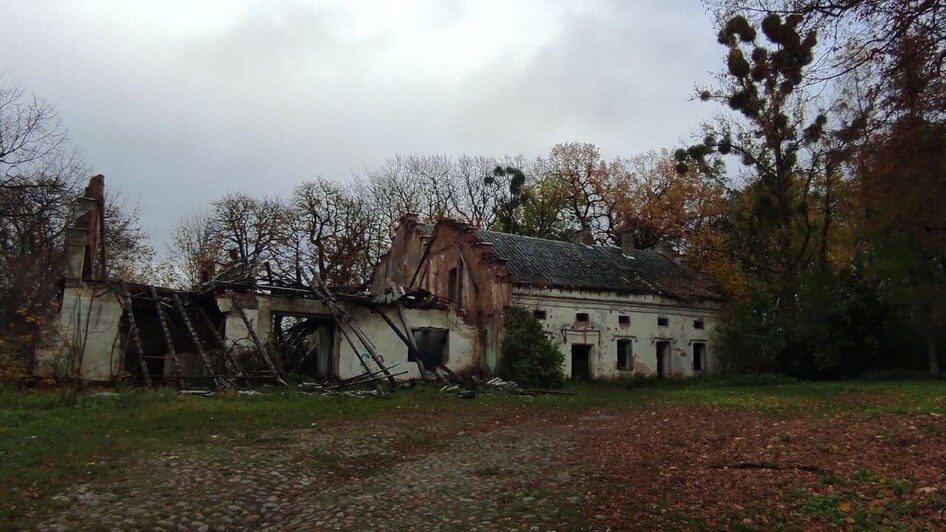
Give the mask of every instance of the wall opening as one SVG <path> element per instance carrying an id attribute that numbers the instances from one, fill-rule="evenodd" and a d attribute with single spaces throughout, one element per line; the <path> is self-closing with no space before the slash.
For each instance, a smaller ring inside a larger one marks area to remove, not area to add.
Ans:
<path id="1" fill-rule="evenodd" d="M 617 341 L 617 369 L 623 371 L 628 371 L 632 369 L 633 365 L 633 361 L 632 340 L 628 339 L 621 339 Z"/>
<path id="2" fill-rule="evenodd" d="M 705 370 L 705 350 L 706 344 L 701 342 L 695 342 L 693 345 L 693 366 L 692 368 L 694 372 L 701 372 Z"/>
<path id="3" fill-rule="evenodd" d="M 425 367 L 430 370 L 446 363 L 447 359 L 448 337 L 448 330 L 440 328 L 421 328 L 417 329 L 412 329 L 413 338 L 418 351 L 417 355 Z"/>
<path id="4" fill-rule="evenodd" d="M 536 319 L 540 320 L 544 320 L 547 318 L 547 314 L 545 310 L 533 310 L 533 315 Z"/>
<path id="5" fill-rule="evenodd" d="M 586 380 L 590 379 L 591 375 L 590 365 L 591 361 L 591 344 L 572 344 L 571 349 L 571 378 L 576 379 Z"/>
<path id="6" fill-rule="evenodd" d="M 462 296 L 460 292 L 458 268 L 454 267 L 449 270 L 448 277 L 448 296 L 450 300 L 459 303 Z"/>
<path id="7" fill-rule="evenodd" d="M 587 313 L 576 313 L 575 322 L 581 324 L 588 324 L 590 321 L 589 314 Z"/>
<path id="8" fill-rule="evenodd" d="M 669 318 L 665 317 L 658 317 L 657 320 L 657 325 L 661 327 L 665 327 L 669 325 Z"/>
<path id="9" fill-rule="evenodd" d="M 693 327 L 694 329 L 703 330 L 705 326 L 704 324 L 704 320 L 700 319 L 697 319 L 693 321 Z"/>
<path id="10" fill-rule="evenodd" d="M 630 326 L 631 322 L 630 320 L 630 316 L 626 315 L 619 315 L 618 320 L 619 325 L 626 327 Z"/>
<path id="11" fill-rule="evenodd" d="M 656 344 L 657 376 L 660 379 L 666 378 L 669 374 L 670 370 L 670 351 L 671 343 L 668 341 L 658 341 Z"/>
<path id="12" fill-rule="evenodd" d="M 308 315 L 273 312 L 274 349 L 281 360 L 283 367 L 289 372 L 313 376 L 323 380 L 329 380 L 334 377 L 335 341 L 334 335 L 336 323 L 332 317 L 321 315 Z"/>

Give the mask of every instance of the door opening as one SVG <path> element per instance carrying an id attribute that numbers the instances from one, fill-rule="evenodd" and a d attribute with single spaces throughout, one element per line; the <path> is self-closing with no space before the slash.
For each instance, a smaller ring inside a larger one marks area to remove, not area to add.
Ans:
<path id="1" fill-rule="evenodd" d="M 658 341 L 656 344 L 657 376 L 660 379 L 667 378 L 670 369 L 669 367 L 670 341 Z"/>
<path id="2" fill-rule="evenodd" d="M 591 358 L 591 344 L 572 344 L 571 351 L 571 377 L 577 379 L 588 380 L 591 376 L 590 366 Z"/>

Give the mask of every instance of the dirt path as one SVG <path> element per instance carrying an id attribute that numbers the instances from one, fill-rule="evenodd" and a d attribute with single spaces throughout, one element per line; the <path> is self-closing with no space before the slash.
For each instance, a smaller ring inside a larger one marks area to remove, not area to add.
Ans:
<path id="1" fill-rule="evenodd" d="M 206 449 L 187 449 L 165 454 L 148 463 L 137 464 L 116 483 L 78 486 L 58 498 L 66 511 L 43 523 L 42 528 L 100 527 L 182 529 L 195 530 L 243 528 L 382 530 L 388 529 L 449 530 L 569 529 L 579 527 L 581 497 L 569 493 L 570 475 L 562 465 L 573 428 L 565 418 L 520 417 L 515 414 L 484 413 L 461 419 L 430 418 L 424 421 L 389 417 L 361 423 L 345 423 L 319 429 L 303 430 L 231 448 L 224 442 Z"/>
<path id="2" fill-rule="evenodd" d="M 63 512 L 45 521 L 40 528 L 157 528 L 166 530 L 271 529 L 422 530 L 725 529 L 876 527 L 940 528 L 946 525 L 946 426 L 941 417 L 930 415 L 775 416 L 713 407 L 675 406 L 588 411 L 513 408 L 505 410 L 473 409 L 439 414 L 385 415 L 369 421 L 348 422 L 275 435 L 236 445 L 223 441 L 205 447 L 181 449 L 132 465 L 116 479 L 74 487 L 58 498 Z"/>

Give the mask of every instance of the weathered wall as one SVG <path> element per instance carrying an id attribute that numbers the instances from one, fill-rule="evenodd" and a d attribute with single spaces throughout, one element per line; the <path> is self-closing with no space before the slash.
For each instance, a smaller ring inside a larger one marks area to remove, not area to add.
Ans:
<path id="1" fill-rule="evenodd" d="M 477 329 L 463 323 L 453 311 L 446 309 L 418 309 L 404 308 L 404 318 L 410 328 L 441 328 L 449 330 L 446 366 L 454 371 L 462 371 L 474 366 Z M 399 364 L 394 372 L 408 371 L 397 378 L 401 380 L 421 378 L 417 364 L 408 360 L 409 351 L 407 346 L 381 317 L 364 306 L 346 302 L 347 308 L 386 366 Z M 251 296 L 240 295 L 240 303 L 261 340 L 266 343 L 273 338 L 273 314 L 280 313 L 307 316 L 331 317 L 331 312 L 321 302 L 309 299 L 275 296 Z M 357 350 L 353 348 L 337 328 L 334 334 L 335 346 L 333 364 L 334 375 L 342 380 L 364 373 L 365 369 L 359 359 L 363 359 L 373 372 L 378 369 L 368 352 L 350 329 L 345 328 Z M 218 296 L 218 306 L 226 315 L 226 342 L 246 349 L 254 349 L 253 343 L 242 320 L 232 306 L 232 293 Z M 386 315 L 396 324 L 400 324 L 399 319 L 393 306 L 386 306 Z"/>
<path id="2" fill-rule="evenodd" d="M 123 310 L 113 291 L 104 285 L 68 282 L 64 290 L 61 310 L 50 324 L 45 328 L 42 341 L 35 352 L 33 372 L 35 376 L 61 378 L 74 376 L 86 381 L 99 382 L 109 381 L 119 374 L 124 366 L 120 338 L 120 324 Z"/>
<path id="3" fill-rule="evenodd" d="M 475 231 L 459 224 L 444 221 L 437 225 L 428 244 L 429 248 L 425 262 L 421 266 L 418 287 L 428 290 L 441 300 L 448 303 L 465 324 L 478 330 L 475 352 L 475 365 L 489 371 L 495 370 L 498 362 L 504 315 L 504 310 L 508 304 L 511 291 L 510 285 L 504 281 L 505 273 L 500 259 L 495 256 L 491 245 L 476 242 Z M 450 271 L 457 268 L 457 280 L 459 287 L 452 285 Z"/>
<path id="4" fill-rule="evenodd" d="M 670 354 L 664 359 L 668 377 L 684 377 L 693 375 L 693 343 L 706 343 L 705 362 L 706 371 L 713 371 L 715 361 L 710 340 L 719 315 L 719 304 L 707 302 L 684 303 L 660 296 L 627 294 L 550 288 L 516 287 L 513 292 L 513 304 L 534 310 L 545 311 L 546 317 L 542 322 L 544 330 L 565 356 L 563 371 L 571 376 L 571 353 L 573 344 L 589 344 L 593 346 L 591 350 L 591 373 L 593 377 L 611 378 L 635 374 L 647 376 L 657 375 L 657 342 L 670 341 Z M 617 340 L 631 339 L 633 348 L 633 364 L 631 371 L 619 370 L 617 364 Z M 588 325 L 576 323 L 576 313 L 587 313 L 589 317 Z M 626 326 L 619 324 L 621 314 L 630 317 L 630 324 Z M 658 326 L 658 317 L 668 318 L 668 326 Z M 694 320 L 703 320 L 704 329 L 694 328 Z"/>
<path id="5" fill-rule="evenodd" d="M 377 294 L 383 294 L 386 290 L 398 288 L 409 288 L 424 255 L 429 237 L 430 226 L 418 223 L 417 215 L 409 214 L 403 217 L 392 239 L 391 247 L 380 259 L 373 272 L 371 286 L 371 291 Z"/>

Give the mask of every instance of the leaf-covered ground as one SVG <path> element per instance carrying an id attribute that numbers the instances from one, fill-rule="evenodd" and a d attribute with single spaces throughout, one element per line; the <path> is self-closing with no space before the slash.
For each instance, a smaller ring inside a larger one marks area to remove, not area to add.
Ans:
<path id="1" fill-rule="evenodd" d="M 525 398 L 489 393 L 464 401 L 430 388 L 404 390 L 387 399 L 325 398 L 282 392 L 253 396 L 181 397 L 169 392 L 128 391 L 118 395 L 66 394 L 55 391 L 0 391 L 0 528 L 156 528 L 168 530 L 269 528 L 467 530 L 874 528 L 943 529 L 946 524 L 946 381 L 877 383 L 736 385 L 709 382 L 640 387 L 578 386 L 574 395 Z"/>
<path id="2" fill-rule="evenodd" d="M 595 426 L 584 426 L 575 437 L 580 448 L 573 462 L 577 471 L 585 458 L 593 465 L 580 479 L 596 497 L 584 509 L 603 528 L 733 528 L 893 527 L 943 529 L 946 525 L 946 425 L 938 414 L 866 415 L 853 412 L 820 417 L 804 414 L 774 416 L 715 407 L 686 405 L 614 411 Z"/>

